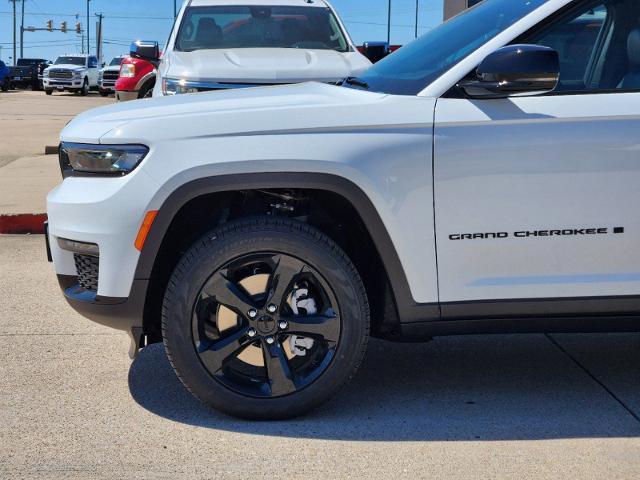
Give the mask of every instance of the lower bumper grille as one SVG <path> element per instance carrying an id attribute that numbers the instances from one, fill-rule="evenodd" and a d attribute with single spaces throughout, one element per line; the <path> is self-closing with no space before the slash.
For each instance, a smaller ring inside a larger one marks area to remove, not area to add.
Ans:
<path id="1" fill-rule="evenodd" d="M 99 257 L 92 256 L 88 255 L 74 254 L 74 258 L 78 279 L 78 284 L 86 290 L 97 293 L 99 276 Z"/>

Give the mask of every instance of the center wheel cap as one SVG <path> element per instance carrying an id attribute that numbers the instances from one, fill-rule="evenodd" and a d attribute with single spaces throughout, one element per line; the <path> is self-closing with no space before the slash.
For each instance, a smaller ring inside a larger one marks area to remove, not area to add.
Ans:
<path id="1" fill-rule="evenodd" d="M 263 315 L 257 319 L 256 324 L 256 330 L 262 335 L 271 335 L 277 331 L 277 322 L 271 317 L 267 315 Z"/>

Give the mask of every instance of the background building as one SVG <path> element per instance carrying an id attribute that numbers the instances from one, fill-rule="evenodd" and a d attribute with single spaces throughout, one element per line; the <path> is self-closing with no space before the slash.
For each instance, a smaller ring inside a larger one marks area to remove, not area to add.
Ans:
<path id="1" fill-rule="evenodd" d="M 459 13 L 466 8 L 470 7 L 480 2 L 482 0 L 444 0 L 444 19 L 446 20 Z"/>

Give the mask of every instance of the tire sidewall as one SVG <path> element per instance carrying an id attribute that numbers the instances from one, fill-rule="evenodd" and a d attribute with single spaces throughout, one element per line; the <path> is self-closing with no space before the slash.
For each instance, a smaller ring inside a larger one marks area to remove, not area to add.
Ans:
<path id="1" fill-rule="evenodd" d="M 368 306 L 362 296 L 363 288 L 355 270 L 349 263 L 342 262 L 340 255 L 327 248 L 318 248 L 324 245 L 311 235 L 296 236 L 276 229 L 265 229 L 256 231 L 220 235 L 212 233 L 192 247 L 176 270 L 172 279 L 173 291 L 164 298 L 163 317 L 165 345 L 173 364 L 182 380 L 194 394 L 204 402 L 230 414 L 252 418 L 277 418 L 297 415 L 321 403 L 346 381 L 360 362 L 368 331 Z M 338 303 L 341 321 L 341 334 L 335 357 L 325 371 L 310 385 L 300 391 L 278 398 L 251 398 L 232 391 L 213 378 L 202 364 L 193 344 L 191 319 L 193 307 L 202 287 L 212 274 L 231 260 L 257 251 L 280 252 L 298 257 L 317 271 L 329 285 Z"/>

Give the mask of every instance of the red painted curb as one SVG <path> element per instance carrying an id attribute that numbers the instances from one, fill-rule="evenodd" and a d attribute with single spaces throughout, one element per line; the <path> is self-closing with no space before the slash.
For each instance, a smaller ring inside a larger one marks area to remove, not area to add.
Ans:
<path id="1" fill-rule="evenodd" d="M 44 234 L 44 223 L 47 219 L 47 214 L 13 214 L 11 215 L 0 215 L 0 234 Z"/>

